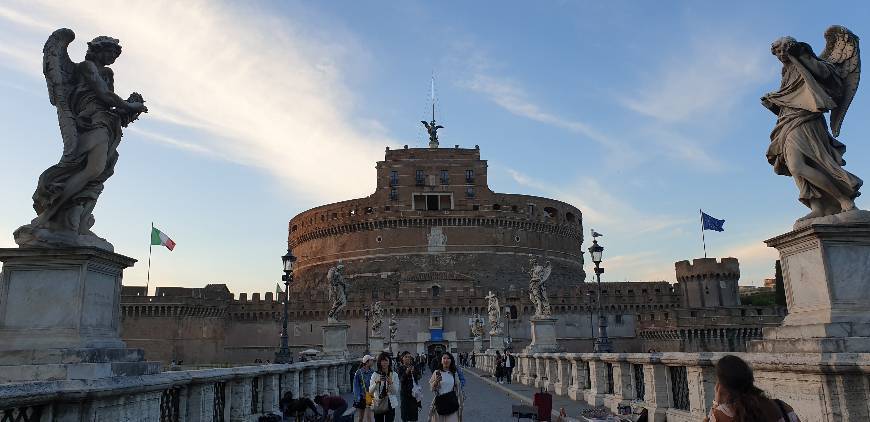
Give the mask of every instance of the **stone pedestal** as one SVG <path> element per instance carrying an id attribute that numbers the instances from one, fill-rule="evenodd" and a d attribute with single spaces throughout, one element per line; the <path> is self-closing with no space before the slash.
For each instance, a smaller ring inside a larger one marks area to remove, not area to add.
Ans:
<path id="1" fill-rule="evenodd" d="M 764 339 L 751 344 L 752 351 L 765 352 L 808 352 L 815 353 L 858 352 L 863 353 L 870 352 L 870 218 L 868 221 L 836 224 L 813 224 L 776 237 L 766 241 L 767 245 L 779 249 L 788 309 L 788 313 L 780 327 L 764 328 Z"/>
<path id="2" fill-rule="evenodd" d="M 140 375 L 159 371 L 159 364 L 155 362 L 143 362 L 143 352 L 137 349 L 127 349 L 120 337 L 120 289 L 123 269 L 137 262 L 131 258 L 93 247 L 72 248 L 16 248 L 0 249 L 0 261 L 4 263 L 0 281 L 0 382 L 64 379 L 91 379 L 120 375 Z"/>
<path id="3" fill-rule="evenodd" d="M 502 335 L 490 335 L 489 346 L 488 350 L 495 351 L 504 351 L 505 347 L 505 337 Z"/>
<path id="4" fill-rule="evenodd" d="M 385 344 L 383 336 L 370 336 L 369 341 L 369 350 L 372 355 L 376 357 L 381 352 L 385 350 Z"/>
<path id="5" fill-rule="evenodd" d="M 531 327 L 531 343 L 524 349 L 525 353 L 551 353 L 561 351 L 557 343 L 555 325 L 558 319 L 545 317 L 533 317 L 530 319 Z"/>
<path id="6" fill-rule="evenodd" d="M 482 337 L 477 336 L 479 337 L 474 337 L 473 350 L 475 352 L 480 352 L 484 351 L 483 346 L 483 341 Z"/>
<path id="7" fill-rule="evenodd" d="M 323 354 L 325 357 L 345 359 L 349 353 L 347 345 L 347 335 L 349 324 L 337 321 L 327 323 L 322 327 L 323 331 Z"/>

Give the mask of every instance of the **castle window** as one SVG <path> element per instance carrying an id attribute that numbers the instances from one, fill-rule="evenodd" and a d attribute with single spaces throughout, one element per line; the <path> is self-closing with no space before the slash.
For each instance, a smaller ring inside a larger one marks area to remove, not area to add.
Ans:
<path id="1" fill-rule="evenodd" d="M 554 208 L 550 207 L 546 207 L 545 206 L 544 211 L 546 214 L 547 218 L 551 218 L 555 219 L 558 215 L 558 211 Z"/>
<path id="2" fill-rule="evenodd" d="M 664 318 L 665 320 L 669 320 L 669 313 L 667 312 L 664 313 Z"/>
<path id="3" fill-rule="evenodd" d="M 656 314 L 652 313 L 648 315 L 650 316 L 650 321 L 654 321 L 655 319 L 655 315 Z"/>
<path id="4" fill-rule="evenodd" d="M 331 217 L 333 220 L 338 218 L 337 214 L 338 213 L 334 212 L 332 213 L 332 217 Z"/>
<path id="5" fill-rule="evenodd" d="M 690 316 L 694 318 L 695 317 L 697 317 L 697 312 L 695 311 L 690 311 Z"/>
<path id="6" fill-rule="evenodd" d="M 741 309 L 741 316 L 746 316 L 746 311 L 745 309 Z"/>
<path id="7" fill-rule="evenodd" d="M 475 196 L 475 191 L 474 187 L 470 186 L 469 185 L 466 189 L 466 197 L 470 198 L 474 198 Z"/>
<path id="8" fill-rule="evenodd" d="M 469 184 L 474 184 L 475 180 L 474 175 L 474 170 L 469 169 L 465 171 L 465 175 L 466 183 Z"/>
<path id="9" fill-rule="evenodd" d="M 440 175 L 440 184 L 444 185 L 448 185 L 449 183 L 449 174 L 447 170 L 441 170 Z"/>
<path id="10" fill-rule="evenodd" d="M 533 204 L 528 204 L 528 213 L 531 217 L 532 216 L 535 214 L 535 205 Z"/>
<path id="11" fill-rule="evenodd" d="M 431 287 L 432 295 L 432 297 L 438 297 L 440 294 L 440 287 L 436 285 Z"/>
<path id="12" fill-rule="evenodd" d="M 565 214 L 566 220 L 566 221 L 571 222 L 573 222 L 575 218 L 574 214 L 569 212 Z"/>
<path id="13" fill-rule="evenodd" d="M 516 205 L 512 205 L 511 208 L 512 212 L 518 212 L 518 207 Z"/>
<path id="14" fill-rule="evenodd" d="M 616 324 L 623 324 L 623 315 L 621 314 L 615 314 L 614 316 L 614 320 Z"/>
<path id="15" fill-rule="evenodd" d="M 374 211 L 373 207 L 368 207 L 365 209 L 365 213 L 368 214 L 372 214 Z"/>
<path id="16" fill-rule="evenodd" d="M 390 174 L 390 186 L 397 186 L 398 184 L 398 172 L 396 171 L 391 171 Z"/>
<path id="17" fill-rule="evenodd" d="M 415 179 L 416 185 L 421 186 L 425 184 L 425 175 L 423 170 L 416 170 L 415 175 Z"/>
<path id="18" fill-rule="evenodd" d="M 398 200 L 398 196 L 397 189 L 395 188 L 391 188 L 390 190 L 389 199 L 393 201 L 394 201 Z M 389 207 L 386 207 L 385 210 L 389 210 Z"/>

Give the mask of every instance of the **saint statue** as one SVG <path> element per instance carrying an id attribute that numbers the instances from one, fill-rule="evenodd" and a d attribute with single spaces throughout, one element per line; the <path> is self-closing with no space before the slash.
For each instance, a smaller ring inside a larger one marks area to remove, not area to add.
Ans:
<path id="1" fill-rule="evenodd" d="M 398 328 L 398 323 L 395 317 L 395 315 L 391 315 L 390 320 L 388 325 L 389 327 L 389 332 L 391 344 L 395 338 L 397 334 Z"/>
<path id="2" fill-rule="evenodd" d="M 380 301 L 376 301 L 372 306 L 371 316 L 372 320 L 371 332 L 372 336 L 378 337 L 382 336 L 383 314 L 383 309 Z"/>
<path id="3" fill-rule="evenodd" d="M 476 338 L 481 338 L 484 334 L 484 325 L 482 319 L 479 314 L 476 314 L 472 322 L 471 331 L 472 335 Z"/>
<path id="4" fill-rule="evenodd" d="M 837 140 L 845 114 L 857 90 L 860 73 L 860 59 L 858 37 L 845 27 L 833 25 L 825 31 L 826 47 L 818 57 L 810 46 L 791 37 L 780 38 L 771 44 L 771 51 L 783 64 L 780 90 L 763 95 L 761 103 L 777 116 L 777 122 L 770 136 L 771 142 L 767 151 L 767 158 L 775 173 L 793 177 L 799 191 L 799 200 L 812 211 L 798 221 L 856 210 L 854 199 L 860 195 L 861 179 L 844 169 L 845 145 Z M 824 115 L 830 111 L 830 133 Z"/>
<path id="5" fill-rule="evenodd" d="M 21 227 L 12 234 L 20 247 L 50 247 L 93 246 L 112 251 L 112 245 L 90 231 L 95 222 L 92 212 L 108 178 L 112 176 L 118 157 L 117 148 L 121 140 L 122 129 L 147 112 L 142 95 L 134 92 L 126 100 L 114 93 L 114 74 L 110 67 L 121 53 L 121 46 L 118 39 L 100 35 L 89 42 L 84 62 L 76 63 L 71 60 L 66 49 L 76 36 L 72 30 L 64 28 L 54 31 L 45 44 L 43 52 L 43 70 L 47 83 L 50 102 L 56 107 L 60 131 L 63 142 L 63 152 L 59 162 L 41 173 L 33 198 L 33 206 L 38 216 L 29 224 Z"/>
<path id="6" fill-rule="evenodd" d="M 328 322 L 332 323 L 337 322 L 342 310 L 344 309 L 347 303 L 347 297 L 346 292 L 348 287 L 343 275 L 343 265 L 340 260 L 337 265 L 332 267 L 328 270 L 327 277 L 329 281 L 329 296 L 332 306 L 328 312 Z"/>
<path id="7" fill-rule="evenodd" d="M 503 331 L 502 325 L 500 319 L 501 317 L 500 312 L 500 308 L 498 299 L 492 291 L 489 291 L 487 296 L 485 297 L 488 302 L 488 308 L 487 306 L 490 326 L 490 336 L 498 336 L 502 335 Z"/>
<path id="8" fill-rule="evenodd" d="M 552 267 L 549 261 L 546 262 L 546 266 L 538 265 L 536 257 L 531 257 L 529 273 L 530 277 L 529 290 L 530 299 L 535 308 L 535 317 L 550 317 L 551 313 L 551 308 L 547 295 L 545 283 L 552 271 Z"/>

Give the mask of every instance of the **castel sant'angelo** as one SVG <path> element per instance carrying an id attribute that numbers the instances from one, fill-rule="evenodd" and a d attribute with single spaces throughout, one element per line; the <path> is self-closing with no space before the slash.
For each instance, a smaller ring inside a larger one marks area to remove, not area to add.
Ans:
<path id="1" fill-rule="evenodd" d="M 474 346 L 469 324 L 478 314 L 486 321 L 487 296 L 491 291 L 500 299 L 505 335 L 512 338 L 515 351 L 530 342 L 529 319 L 534 312 L 528 293 L 530 258 L 551 262 L 552 272 L 546 283 L 560 344 L 570 351 L 590 351 L 597 326 L 597 285 L 585 282 L 582 210 L 559 200 L 527 195 L 494 192 L 487 183 L 487 162 L 481 159 L 481 148 L 439 147 L 436 135 L 425 148 L 386 149 L 384 160 L 377 163 L 377 190 L 367 197 L 315 207 L 293 217 L 288 224 L 288 246 L 298 258 L 289 297 L 289 341 L 294 350 L 322 347 L 322 330 L 329 307 L 327 272 L 340 263 L 348 286 L 348 303 L 340 319 L 349 323 L 348 345 L 352 354 L 366 349 L 367 329 L 366 308 L 379 301 L 384 310 L 384 326 L 392 318 L 397 324 L 394 338 L 384 329 L 386 348 L 424 353 L 437 349 L 465 352 Z M 603 283 L 600 303 L 616 351 L 677 350 L 741 350 L 749 339 L 760 337 L 762 327 L 781 320 L 778 309 L 741 307 L 737 291 L 739 266 L 735 258 L 710 258 L 676 263 L 676 286 L 664 281 Z M 233 295 L 224 285 L 210 284 L 203 288 L 158 287 L 155 296 L 148 296 L 142 287 L 124 287 L 122 299 L 123 335 L 130 346 L 144 348 L 152 358 L 198 364 L 247 362 L 273 359 L 281 327 L 283 302 L 271 292 Z"/>

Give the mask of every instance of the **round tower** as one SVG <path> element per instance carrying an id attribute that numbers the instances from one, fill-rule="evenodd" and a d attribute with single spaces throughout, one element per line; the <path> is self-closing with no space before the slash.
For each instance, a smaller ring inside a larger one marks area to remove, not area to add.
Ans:
<path id="1" fill-rule="evenodd" d="M 738 291 L 738 283 L 740 275 L 738 258 L 729 257 L 718 260 L 714 258 L 695 258 L 691 264 L 688 260 L 679 261 L 675 263 L 676 278 L 678 282 L 678 288 L 682 296 L 681 305 L 686 308 L 699 308 L 730 307 L 741 306 Z"/>

